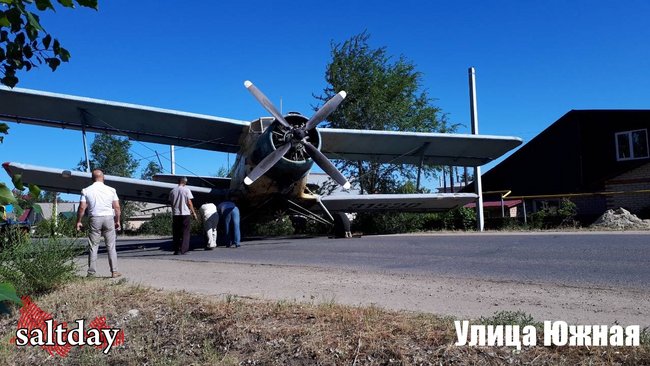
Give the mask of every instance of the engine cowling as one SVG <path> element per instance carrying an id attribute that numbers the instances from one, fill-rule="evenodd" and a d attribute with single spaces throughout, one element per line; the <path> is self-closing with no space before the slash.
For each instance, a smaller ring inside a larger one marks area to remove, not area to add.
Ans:
<path id="1" fill-rule="evenodd" d="M 268 131 L 268 135 L 261 143 L 258 154 L 253 160 L 258 162 L 247 174 L 244 180 L 245 185 L 250 185 L 281 162 L 284 169 L 280 169 L 271 174 L 279 181 L 290 180 L 304 176 L 314 162 L 326 172 L 329 176 L 346 190 L 350 188 L 350 183 L 337 168 L 320 150 L 320 136 L 315 127 L 322 122 L 334 111 L 347 95 L 345 91 L 340 91 L 319 108 L 313 116 L 308 119 L 299 114 L 289 114 L 286 119 L 262 92 L 249 81 L 245 81 L 244 85 L 275 119 L 273 128 Z"/>
<path id="2" fill-rule="evenodd" d="M 275 165 L 264 174 L 266 175 L 279 183 L 287 183 L 294 182 L 304 177 L 309 171 L 313 165 L 313 161 L 305 151 L 303 144 L 300 141 L 306 136 L 295 136 L 296 133 L 305 133 L 308 141 L 320 150 L 321 146 L 321 141 L 320 134 L 316 127 L 306 132 L 302 129 L 295 127 L 303 127 L 309 119 L 298 113 L 290 113 L 283 117 L 292 127 L 291 129 L 284 126 L 276 120 L 268 127 L 258 139 L 255 150 L 251 156 L 252 163 L 256 165 L 274 151 L 286 144 L 291 144 L 291 147 Z"/>

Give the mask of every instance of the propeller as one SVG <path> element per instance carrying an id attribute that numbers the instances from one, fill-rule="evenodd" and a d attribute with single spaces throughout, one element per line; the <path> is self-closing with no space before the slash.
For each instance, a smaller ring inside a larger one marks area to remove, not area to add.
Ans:
<path id="1" fill-rule="evenodd" d="M 273 117 L 277 120 L 284 126 L 288 128 L 292 127 L 281 114 L 266 96 L 251 82 L 247 80 L 244 83 L 245 86 L 249 91 L 263 106 L 267 111 L 271 113 Z"/>
<path id="2" fill-rule="evenodd" d="M 248 175 L 243 182 L 247 185 L 251 184 L 272 167 L 288 152 L 291 147 L 291 143 L 286 143 L 265 157 Z"/>
<path id="3" fill-rule="evenodd" d="M 341 91 L 325 103 L 311 118 L 306 124 L 305 129 L 310 130 L 317 126 L 321 122 L 327 118 L 338 106 L 345 98 L 347 94 L 345 91 Z"/>
<path id="4" fill-rule="evenodd" d="M 330 160 L 315 147 L 311 143 L 307 142 L 304 145 L 308 154 L 316 163 L 322 169 L 335 181 L 339 184 L 343 186 L 343 188 L 347 190 L 350 189 L 350 184 L 347 180 L 339 171 Z"/>
<path id="5" fill-rule="evenodd" d="M 309 132 L 328 117 L 340 104 L 346 98 L 346 92 L 342 91 L 338 93 L 324 104 L 303 126 L 291 126 L 265 95 L 250 81 L 245 81 L 244 85 L 249 91 L 280 124 L 289 130 L 284 144 L 280 145 L 277 149 L 263 159 L 249 174 L 243 182 L 247 185 L 251 184 L 270 169 L 293 147 L 304 150 L 320 168 L 324 170 L 329 176 L 346 190 L 350 188 L 350 183 L 324 154 L 318 150 L 318 148 L 308 141 L 309 137 Z"/>

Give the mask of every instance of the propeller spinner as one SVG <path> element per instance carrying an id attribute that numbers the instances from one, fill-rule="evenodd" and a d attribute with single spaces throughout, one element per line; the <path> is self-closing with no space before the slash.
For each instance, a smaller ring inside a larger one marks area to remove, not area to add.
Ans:
<path id="1" fill-rule="evenodd" d="M 278 146 L 278 148 L 259 162 L 255 168 L 249 173 L 243 182 L 247 185 L 251 184 L 275 165 L 292 147 L 296 147 L 300 150 L 305 152 L 313 161 L 335 181 L 346 189 L 350 189 L 350 183 L 339 171 L 330 160 L 309 141 L 309 132 L 330 115 L 346 97 L 346 91 L 341 91 L 325 103 L 304 125 L 294 126 L 288 123 L 267 97 L 250 81 L 245 81 L 244 85 L 251 93 L 262 105 L 284 128 L 287 136 L 283 145 Z"/>

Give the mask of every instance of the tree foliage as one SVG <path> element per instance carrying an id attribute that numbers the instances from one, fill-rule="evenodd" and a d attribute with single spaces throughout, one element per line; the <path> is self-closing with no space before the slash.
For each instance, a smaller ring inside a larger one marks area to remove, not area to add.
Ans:
<path id="1" fill-rule="evenodd" d="M 163 169 L 158 162 L 150 161 L 145 168 L 141 174 L 141 179 L 146 180 L 152 180 L 155 175 L 163 172 Z"/>
<path id="2" fill-rule="evenodd" d="M 3 134 L 4 135 L 8 134 L 9 126 L 5 123 L 0 123 L 0 143 L 3 143 L 4 138 Z"/>
<path id="3" fill-rule="evenodd" d="M 216 172 L 215 175 L 217 177 L 225 177 L 232 178 L 232 169 L 222 165 Z"/>
<path id="4" fill-rule="evenodd" d="M 69 51 L 62 46 L 59 40 L 55 38 L 45 30 L 38 15 L 33 11 L 35 6 L 37 11 L 56 10 L 51 0 L 0 0 L 0 83 L 13 88 L 19 81 L 17 74 L 18 70 L 27 72 L 41 64 L 45 64 L 55 71 L 62 62 L 68 62 L 71 56 Z M 67 8 L 74 8 L 75 3 L 82 7 L 87 7 L 97 10 L 99 0 L 60 0 L 56 0 L 60 5 Z M 4 123 L 0 123 L 0 144 L 8 132 L 9 126 Z"/>
<path id="5" fill-rule="evenodd" d="M 12 88 L 20 81 L 16 75 L 19 70 L 28 72 L 33 68 L 41 64 L 47 64 L 54 72 L 62 62 L 68 62 L 71 56 L 69 51 L 62 46 L 60 41 L 47 32 L 42 25 L 39 17 L 34 10 L 41 11 L 56 10 L 51 0 L 0 0 L 0 65 L 1 83 Z M 74 8 L 75 4 L 97 10 L 98 0 L 56 0 L 60 5 L 67 8 Z"/>
<path id="6" fill-rule="evenodd" d="M 17 203 L 16 199 L 11 189 L 8 188 L 4 183 L 0 182 L 0 205 L 6 205 L 13 204 Z"/>
<path id="7" fill-rule="evenodd" d="M 432 105 L 433 101 L 422 87 L 422 74 L 416 70 L 415 65 L 403 56 L 395 60 L 388 54 L 385 47 L 371 48 L 368 43 L 370 34 L 363 32 L 342 43 L 331 45 L 332 59 L 326 68 L 326 80 L 328 84 L 322 95 L 315 97 L 322 102 L 328 100 L 341 90 L 346 90 L 348 97 L 328 119 L 329 127 L 359 129 L 422 132 L 453 132 L 456 127 L 447 123 L 446 115 L 437 107 Z M 354 184 L 360 187 L 362 193 L 371 193 L 394 192 L 407 180 L 414 180 L 418 167 L 407 165 L 338 161 L 337 166 L 347 177 L 355 177 Z M 428 167 L 422 171 L 428 176 L 434 173 L 433 167 Z"/>
<path id="8" fill-rule="evenodd" d="M 131 143 L 128 139 L 106 134 L 97 134 L 90 146 L 90 155 L 89 159 L 91 170 L 100 169 L 107 175 L 115 175 L 125 177 L 132 177 L 138 166 L 138 161 L 130 154 Z M 78 169 L 82 171 L 86 171 L 86 162 L 82 159 L 78 165 Z"/>
<path id="9" fill-rule="evenodd" d="M 6 306 L 10 301 L 17 305 L 21 305 L 22 303 L 21 299 L 17 295 L 15 287 L 9 283 L 0 283 L 0 314 L 10 314 L 10 309 Z"/>

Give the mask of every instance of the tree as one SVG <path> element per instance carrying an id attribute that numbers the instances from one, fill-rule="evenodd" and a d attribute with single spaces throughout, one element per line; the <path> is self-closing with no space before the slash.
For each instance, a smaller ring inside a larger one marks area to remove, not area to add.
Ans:
<path id="1" fill-rule="evenodd" d="M 373 49 L 367 44 L 370 36 L 366 31 L 342 43 L 332 45 L 331 53 L 332 59 L 326 68 L 326 80 L 328 84 L 321 96 L 314 96 L 321 102 L 328 100 L 341 90 L 346 90 L 348 97 L 328 118 L 329 123 L 328 127 L 339 128 L 422 132 L 453 132 L 457 126 L 448 124 L 446 116 L 439 108 L 432 105 L 432 100 L 421 86 L 422 74 L 415 70 L 415 65 L 403 56 L 394 61 L 388 54 L 385 47 Z M 353 183 L 359 187 L 362 193 L 388 193 L 397 191 L 407 180 L 414 180 L 417 173 L 417 167 L 412 165 L 371 163 L 358 161 L 337 161 L 336 165 L 343 174 L 349 177 L 357 177 Z M 435 167 L 425 167 L 422 172 L 428 177 L 435 173 Z"/>
<path id="2" fill-rule="evenodd" d="M 225 177 L 232 178 L 232 173 L 231 168 L 229 168 L 225 166 L 222 165 L 217 171 L 215 174 L 216 177 Z"/>
<path id="3" fill-rule="evenodd" d="M 68 62 L 71 56 L 68 50 L 62 47 L 60 42 L 45 30 L 41 24 L 39 16 L 32 11 L 35 6 L 38 11 L 56 10 L 51 0 L 0 0 L 0 72 L 2 76 L 0 83 L 13 88 L 19 81 L 16 73 L 19 69 L 27 72 L 41 64 L 47 64 L 54 72 L 62 62 Z M 56 1 L 65 8 L 74 8 L 74 2 L 82 7 L 87 7 L 97 10 L 98 0 L 60 0 Z"/>
<path id="4" fill-rule="evenodd" d="M 40 23 L 39 16 L 30 10 L 35 6 L 38 11 L 56 10 L 50 0 L 0 0 L 0 83 L 13 88 L 20 81 L 15 73 L 19 70 L 29 71 L 40 64 L 47 64 L 54 72 L 62 62 L 68 62 L 71 56 L 68 50 L 62 47 L 60 41 L 47 32 Z M 91 8 L 97 10 L 99 0 L 74 0 L 79 6 Z M 0 144 L 8 132 L 9 126 L 4 123 L 0 123 Z M 56 0 L 59 4 L 67 8 L 74 8 L 73 0 Z"/>
<path id="5" fill-rule="evenodd" d="M 144 180 L 152 180 L 155 175 L 163 172 L 163 168 L 160 165 L 160 164 L 153 161 L 150 161 L 143 171 L 140 178 Z"/>
<path id="6" fill-rule="evenodd" d="M 138 161 L 130 154 L 131 143 L 128 139 L 105 134 L 97 134 L 90 146 L 90 166 L 91 170 L 100 169 L 107 175 L 116 175 L 126 177 L 132 177 L 138 166 Z M 82 171 L 86 171 L 86 164 L 85 160 L 81 160 L 78 165 L 78 169 Z"/>
<path id="7" fill-rule="evenodd" d="M 0 123 L 0 143 L 3 143 L 4 138 L 5 137 L 1 135 L 5 135 L 8 134 L 9 127 L 8 125 L 4 123 Z"/>

